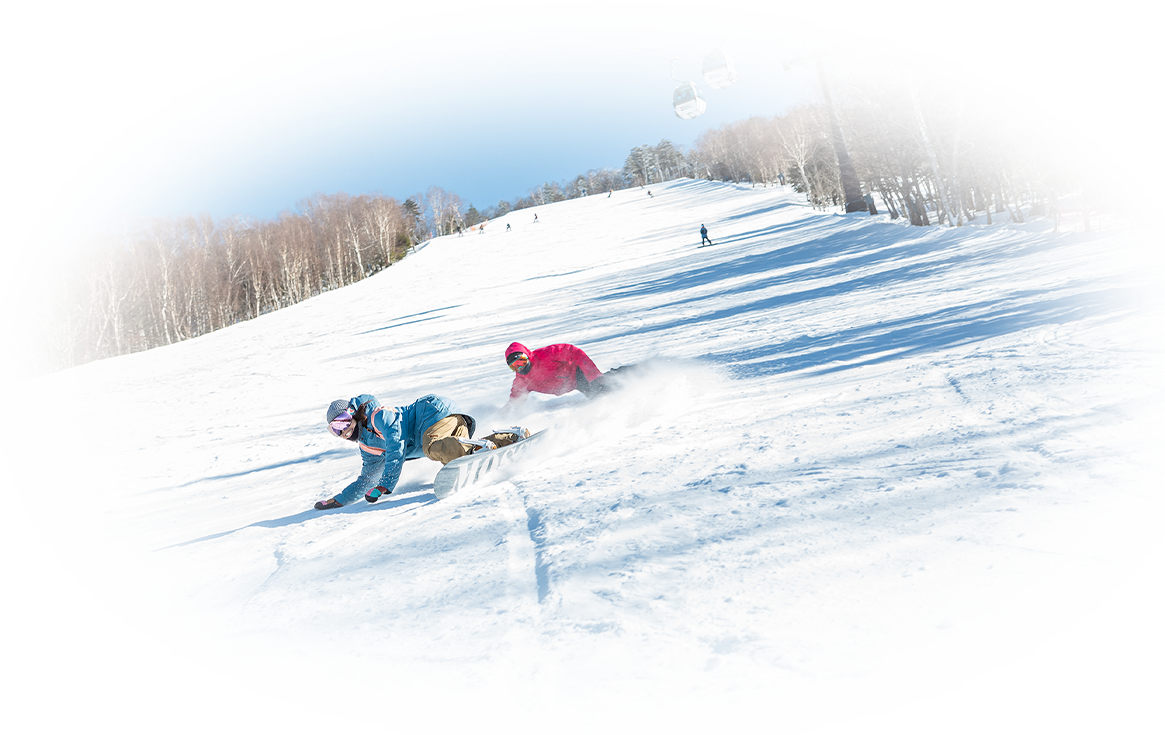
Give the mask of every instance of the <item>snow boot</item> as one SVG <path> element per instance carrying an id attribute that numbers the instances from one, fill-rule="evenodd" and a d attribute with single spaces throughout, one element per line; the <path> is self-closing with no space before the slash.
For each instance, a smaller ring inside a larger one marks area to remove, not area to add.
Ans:
<path id="1" fill-rule="evenodd" d="M 391 493 L 382 486 L 378 486 L 365 493 L 365 500 L 370 503 L 375 503 L 382 497 Z"/>

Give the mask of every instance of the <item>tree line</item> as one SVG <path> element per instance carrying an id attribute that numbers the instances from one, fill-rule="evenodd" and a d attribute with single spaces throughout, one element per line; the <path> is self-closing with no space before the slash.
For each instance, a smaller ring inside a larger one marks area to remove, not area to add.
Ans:
<path id="1" fill-rule="evenodd" d="M 417 242 L 461 231 L 508 212 L 683 175 L 683 155 L 667 140 L 655 147 L 642 145 L 632 152 L 643 169 L 595 169 L 562 182 L 545 182 L 524 196 L 480 210 L 437 185 L 400 202 L 388 196 L 316 193 L 269 220 L 234 215 L 216 220 L 210 213 L 157 215 L 117 214 L 107 227 L 91 227 L 66 239 L 50 238 L 24 242 L 21 248 L 0 250 L 0 385 L 29 379 L 88 362 L 184 340 L 246 320 L 360 280 L 402 259 Z"/>
<path id="2" fill-rule="evenodd" d="M 411 199 L 402 204 L 390 198 L 370 195 L 352 196 L 342 194 L 313 196 L 271 221 L 252 221 L 238 216 L 215 222 L 209 215 L 176 217 L 151 222 L 87 254 L 80 268 L 70 269 L 69 297 L 58 320 L 57 350 L 64 365 L 143 350 L 198 336 L 303 300 L 317 294 L 358 281 L 401 259 L 423 229 L 421 208 Z"/>
<path id="3" fill-rule="evenodd" d="M 57 368 L 168 344 L 220 329 L 362 279 L 391 266 L 422 241 L 478 226 L 510 211 L 684 177 L 760 185 L 788 184 L 821 210 L 846 204 L 838 142 L 847 150 L 862 194 L 876 195 L 890 216 L 921 226 L 1006 218 L 1022 222 L 1025 213 L 1054 204 L 1060 194 L 1081 182 L 984 118 L 970 113 L 959 95 L 940 88 L 918 89 L 902 83 L 871 88 L 839 84 L 821 100 L 772 117 L 755 117 L 703 132 L 688 151 L 666 140 L 633 148 L 620 168 L 593 169 L 559 182 L 545 182 L 519 197 L 480 209 L 436 185 L 401 202 L 382 195 L 317 194 L 269 221 L 234 217 L 216 221 L 207 215 L 176 217 L 146 223 L 89 253 L 69 274 L 68 297 L 59 303 L 52 348 Z"/>

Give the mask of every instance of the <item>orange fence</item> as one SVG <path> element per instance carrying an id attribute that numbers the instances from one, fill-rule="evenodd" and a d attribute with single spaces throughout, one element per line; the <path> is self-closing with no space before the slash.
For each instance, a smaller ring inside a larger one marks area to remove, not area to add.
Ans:
<path id="1" fill-rule="evenodd" d="M 1086 206 L 1061 207 L 1055 214 L 1055 229 L 1059 232 L 1098 232 L 1102 229 L 1135 229 L 1139 227 L 1165 229 L 1165 197 L 1151 197 L 1143 195 L 1133 195 L 1127 199 L 1122 199 L 1118 202 L 1103 202 Z"/>

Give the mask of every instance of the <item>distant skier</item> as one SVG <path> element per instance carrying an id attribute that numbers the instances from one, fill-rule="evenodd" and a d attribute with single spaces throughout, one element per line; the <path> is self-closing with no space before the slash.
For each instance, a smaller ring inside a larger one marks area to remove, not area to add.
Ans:
<path id="1" fill-rule="evenodd" d="M 480 449 L 506 446 L 530 434 L 520 426 L 493 433 L 480 440 L 472 440 L 476 422 L 472 417 L 457 412 L 449 399 L 429 394 L 406 406 L 397 408 L 384 407 L 373 395 L 363 394 L 350 399 L 333 401 L 327 408 L 326 419 L 329 430 L 335 436 L 358 443 L 363 464 L 360 475 L 338 495 L 315 504 L 316 511 L 341 507 L 356 500 L 361 493 L 371 504 L 394 490 L 399 480 L 403 462 L 424 456 L 444 464 Z"/>
<path id="2" fill-rule="evenodd" d="M 536 224 L 538 221 L 538 216 L 536 212 L 534 215 L 534 220 L 533 220 Z"/>
<path id="3" fill-rule="evenodd" d="M 506 230 L 508 233 L 511 229 L 511 227 L 510 223 L 507 223 L 506 226 Z"/>
<path id="4" fill-rule="evenodd" d="M 649 191 L 648 189 L 647 194 L 650 197 L 648 198 L 653 198 L 653 196 L 650 190 Z"/>
<path id="5" fill-rule="evenodd" d="M 700 233 L 702 237 L 701 247 L 706 242 L 708 246 L 713 244 L 708 235 L 708 231 L 706 227 L 702 224 L 700 229 Z"/>

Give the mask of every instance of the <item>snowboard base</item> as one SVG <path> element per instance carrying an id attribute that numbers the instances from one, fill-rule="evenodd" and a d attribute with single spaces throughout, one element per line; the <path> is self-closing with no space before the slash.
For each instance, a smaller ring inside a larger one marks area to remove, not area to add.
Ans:
<path id="1" fill-rule="evenodd" d="M 434 493 L 439 501 L 467 487 L 501 481 L 516 474 L 524 462 L 530 458 L 529 450 L 548 434 L 549 429 L 538 432 L 507 446 L 492 450 L 480 450 L 470 455 L 453 460 L 444 466 L 437 474 L 434 480 Z"/>

